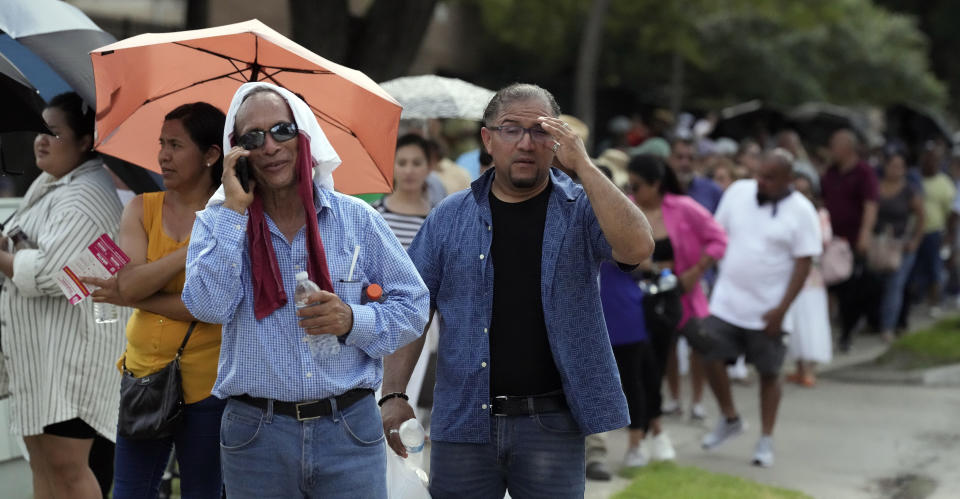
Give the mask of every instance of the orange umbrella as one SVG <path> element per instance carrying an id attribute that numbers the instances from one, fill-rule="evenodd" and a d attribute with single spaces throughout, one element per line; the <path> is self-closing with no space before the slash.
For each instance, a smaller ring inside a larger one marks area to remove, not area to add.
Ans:
<path id="1" fill-rule="evenodd" d="M 268 81 L 301 95 L 314 112 L 322 128 L 344 163 L 333 172 L 336 190 L 349 194 L 388 192 L 392 189 L 394 152 L 401 108 L 394 99 L 363 73 L 328 61 L 286 38 L 257 20 L 206 29 L 158 34 L 143 34 L 108 45 L 91 52 L 96 86 L 97 105 L 95 149 L 157 172 L 158 139 L 164 115 L 181 104 L 203 100 L 226 111 L 237 88 L 243 83 L 251 81 Z"/>

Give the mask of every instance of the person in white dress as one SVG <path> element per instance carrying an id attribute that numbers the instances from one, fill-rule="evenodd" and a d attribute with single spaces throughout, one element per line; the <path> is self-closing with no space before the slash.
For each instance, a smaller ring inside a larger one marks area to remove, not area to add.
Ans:
<path id="1" fill-rule="evenodd" d="M 71 306 L 55 280 L 61 268 L 103 234 L 116 235 L 122 210 L 113 181 L 93 150 L 94 111 L 73 92 L 52 98 L 42 115 L 52 134 L 39 134 L 33 143 L 37 167 L 44 172 L 31 184 L 18 210 L 6 226 L 5 237 L 18 227 L 26 239 L 0 237 L 0 271 L 3 275 L 0 297 L 0 326 L 2 330 L 2 348 L 10 379 L 10 433 L 23 436 L 29 454 L 35 497 L 101 498 L 101 489 L 87 461 L 97 433 L 113 440 L 116 433 L 120 375 L 112 365 L 123 349 L 125 314 L 113 324 L 96 324 L 91 299 Z"/>
<path id="2" fill-rule="evenodd" d="M 816 259 L 803 288 L 791 306 L 784 320 L 784 329 L 792 332 L 788 345 L 788 357 L 796 361 L 796 371 L 787 377 L 788 381 L 807 387 L 814 387 L 816 382 L 814 371 L 814 365 L 830 363 L 832 356 L 832 340 L 829 316 L 827 289 Z M 812 183 L 807 177 L 801 174 L 794 181 L 794 189 L 805 196 L 816 206 Z M 818 212 L 824 247 L 832 238 L 829 214 L 826 209 L 821 207 Z"/>

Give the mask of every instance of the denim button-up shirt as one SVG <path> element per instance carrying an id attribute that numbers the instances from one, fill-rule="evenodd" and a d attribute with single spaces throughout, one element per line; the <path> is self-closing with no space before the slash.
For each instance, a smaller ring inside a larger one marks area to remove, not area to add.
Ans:
<path id="1" fill-rule="evenodd" d="M 442 317 L 440 328 L 437 373 L 430 437 L 434 440 L 467 443 L 488 443 L 490 434 L 491 414 L 489 328 L 492 315 L 494 263 L 489 256 L 493 234 L 492 219 L 488 198 L 494 174 L 492 169 L 471 184 L 471 189 L 452 194 L 433 210 L 410 247 L 409 254 L 430 292 L 431 305 Z M 543 239 L 541 281 L 540 290 L 550 347 L 562 380 L 563 390 L 574 417 L 585 434 L 602 432 L 626 426 L 629 422 L 627 406 L 602 314 L 598 283 L 599 262 L 612 259 L 612 249 L 603 234 L 585 192 L 560 171 L 551 168 L 552 184 Z"/>
<path id="2" fill-rule="evenodd" d="M 357 199 L 318 187 L 315 183 L 315 206 L 319 228 L 335 293 L 353 309 L 353 326 L 338 355 L 317 360 L 312 357 L 299 324 L 293 299 L 296 273 L 307 269 L 306 229 L 301 228 L 290 243 L 266 214 L 271 239 L 287 297 L 287 303 L 262 320 L 255 320 L 253 308 L 253 290 L 246 228 L 248 217 L 217 204 L 197 213 L 187 254 L 186 281 L 182 297 L 187 308 L 200 321 L 224 324 L 217 379 L 212 393 L 220 398 L 244 394 L 290 402 L 324 399 L 357 388 L 377 389 L 382 380 L 382 358 L 422 334 L 428 315 L 428 292 L 406 253 L 383 219 L 372 207 Z M 360 304 L 362 288 L 371 282 L 383 286 L 385 299 L 379 303 Z M 356 245 L 360 248 L 352 279 L 347 279 Z"/>

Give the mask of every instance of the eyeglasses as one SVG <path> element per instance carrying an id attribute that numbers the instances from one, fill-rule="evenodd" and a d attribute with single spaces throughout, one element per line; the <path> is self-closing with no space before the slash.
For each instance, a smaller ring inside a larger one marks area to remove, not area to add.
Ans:
<path id="1" fill-rule="evenodd" d="M 516 143 L 522 140 L 524 134 L 529 133 L 532 141 L 542 144 L 552 139 L 549 133 L 539 127 L 526 128 L 512 125 L 504 126 L 490 127 L 487 129 L 497 132 L 502 140 L 509 143 Z"/>
<path id="2" fill-rule="evenodd" d="M 254 150 L 260 147 L 265 143 L 266 134 L 268 131 L 275 141 L 280 142 L 285 142 L 297 136 L 298 130 L 296 123 L 285 122 L 281 122 L 274 125 L 267 131 L 261 130 L 252 130 L 240 136 L 237 143 L 246 150 Z"/>

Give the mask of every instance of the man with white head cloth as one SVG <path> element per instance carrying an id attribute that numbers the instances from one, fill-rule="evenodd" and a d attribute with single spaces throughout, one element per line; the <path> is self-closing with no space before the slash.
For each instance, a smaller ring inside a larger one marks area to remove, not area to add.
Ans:
<path id="1" fill-rule="evenodd" d="M 196 218 L 188 251 L 183 302 L 198 320 L 223 324 L 221 355 L 213 395 L 227 399 L 220 432 L 224 481 L 229 497 L 386 497 L 384 436 L 373 393 L 382 380 L 382 357 L 420 336 L 427 321 L 429 294 L 412 263 L 384 220 L 365 203 L 334 191 L 331 173 L 340 161 L 307 105 L 289 91 L 263 82 L 243 84 L 233 98 L 224 129 L 225 158 L 222 190 Z M 303 270 L 324 290 L 299 312 L 294 306 L 295 275 Z M 334 334 L 340 345 L 339 353 L 324 356 L 311 353 L 306 336 Z M 362 289 L 373 282 L 383 287 L 384 300 L 361 304 Z M 247 159 L 251 175 L 249 193 L 243 189 L 235 174 L 239 158 Z"/>

